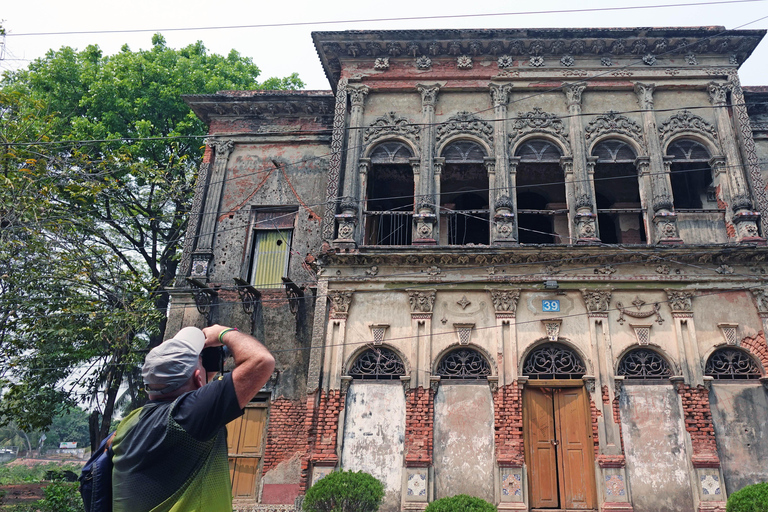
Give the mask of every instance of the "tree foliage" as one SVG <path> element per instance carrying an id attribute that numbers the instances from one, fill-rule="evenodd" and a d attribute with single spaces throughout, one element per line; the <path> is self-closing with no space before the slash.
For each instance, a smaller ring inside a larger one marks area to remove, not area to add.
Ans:
<path id="1" fill-rule="evenodd" d="M 763 512 L 768 510 L 768 482 L 764 482 L 747 486 L 738 491 L 731 494 L 728 499 L 726 508 L 727 512 Z"/>
<path id="2" fill-rule="evenodd" d="M 303 511 L 308 512 L 376 512 L 384 496 L 384 488 L 382 483 L 370 474 L 361 471 L 357 472 L 339 470 L 329 474 L 314 484 L 307 492 L 303 504 Z"/>
<path id="3" fill-rule="evenodd" d="M 425 512 L 496 512 L 498 507 L 480 498 L 462 494 L 453 496 L 442 498 L 430 503 L 425 510 Z"/>
<path id="4" fill-rule="evenodd" d="M 137 366 L 146 350 L 161 342 L 169 299 L 168 290 L 175 278 L 206 127 L 183 102 L 181 95 L 214 93 L 225 89 L 296 88 L 304 86 L 297 75 L 258 82 L 259 68 L 233 50 L 226 56 L 209 54 L 201 41 L 178 50 L 167 47 L 163 36 L 155 34 L 150 50 L 131 51 L 126 45 L 117 55 L 105 56 L 96 45 L 80 51 L 67 47 L 51 51 L 22 70 L 5 74 L 0 84 L 0 380 L 0 421 L 14 420 L 23 430 L 46 428 L 57 413 L 80 399 L 93 399 L 101 416 L 92 418 L 92 444 L 107 434 L 121 385 L 126 383 L 129 408 L 142 402 Z"/>

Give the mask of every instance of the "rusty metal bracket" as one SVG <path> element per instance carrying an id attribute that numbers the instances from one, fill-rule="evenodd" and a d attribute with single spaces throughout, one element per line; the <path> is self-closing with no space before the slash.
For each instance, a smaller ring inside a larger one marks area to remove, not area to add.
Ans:
<path id="1" fill-rule="evenodd" d="M 192 285 L 194 289 L 193 293 L 194 299 L 198 312 L 204 316 L 206 320 L 206 325 L 212 325 L 212 318 L 218 305 L 218 292 L 207 285 L 207 284 L 200 280 L 188 277 L 187 281 Z"/>
<path id="2" fill-rule="evenodd" d="M 289 307 L 292 314 L 297 315 L 299 303 L 298 300 L 304 298 L 304 289 L 295 284 L 291 279 L 286 277 L 281 277 L 286 290 L 286 295 L 288 299 L 289 303 Z"/>
<path id="3" fill-rule="evenodd" d="M 250 315 L 251 326 L 251 332 L 253 333 L 259 313 L 261 309 L 261 292 L 255 288 L 246 281 L 240 278 L 235 277 L 234 280 L 236 284 L 242 307 L 244 312 Z"/>

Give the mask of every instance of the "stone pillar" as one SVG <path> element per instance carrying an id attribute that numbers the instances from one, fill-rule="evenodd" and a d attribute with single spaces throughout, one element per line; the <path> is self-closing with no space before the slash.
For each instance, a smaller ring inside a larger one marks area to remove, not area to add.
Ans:
<path id="1" fill-rule="evenodd" d="M 726 221 L 732 221 L 736 228 L 736 238 L 741 243 L 753 243 L 766 244 L 765 238 L 759 236 L 758 228 L 760 217 L 760 213 L 754 210 L 747 181 L 741 159 L 727 106 L 727 96 L 730 89 L 730 84 L 711 82 L 708 86 L 708 90 L 715 115 L 716 124 L 721 145 L 725 154 L 725 160 L 723 168 L 727 177 L 731 212 L 726 214 Z"/>
<path id="2" fill-rule="evenodd" d="M 228 159 L 234 148 L 234 140 L 209 140 L 205 143 L 214 150 L 214 163 L 207 189 L 206 198 L 195 250 L 192 255 L 191 276 L 201 278 L 207 278 L 209 274 L 213 260 L 213 243 L 224 185 L 227 180 L 226 175 L 226 170 Z"/>
<path id="3" fill-rule="evenodd" d="M 569 123 L 569 134 L 572 152 L 572 171 L 573 197 L 569 198 L 570 208 L 569 208 L 574 227 L 575 243 L 580 244 L 587 244 L 599 242 L 592 185 L 587 165 L 587 159 L 583 124 L 581 120 L 581 96 L 587 85 L 580 83 L 564 85 L 563 90 L 566 96 L 570 118 Z"/>
<path id="4" fill-rule="evenodd" d="M 678 234 L 677 217 L 674 212 L 668 163 L 665 165 L 657 128 L 653 100 L 653 93 L 655 89 L 655 84 L 645 84 L 637 82 L 634 88 L 642 114 L 644 136 L 649 156 L 649 168 L 651 187 L 651 210 L 654 227 L 648 234 L 648 238 L 660 244 L 682 244 Z"/>
<path id="5" fill-rule="evenodd" d="M 491 244 L 498 246 L 512 245 L 517 243 L 515 236 L 513 196 L 514 192 L 511 181 L 507 139 L 507 107 L 512 86 L 507 84 L 503 85 L 491 84 L 491 98 L 494 106 L 495 118 L 494 152 L 495 158 L 495 179 L 489 188 L 493 189 L 489 195 L 491 212 L 493 219 L 491 234 Z"/>
<path id="6" fill-rule="evenodd" d="M 519 240 L 517 205 L 516 186 L 516 178 L 517 168 L 521 160 L 519 157 L 509 157 L 509 173 L 510 193 L 509 198 L 512 205 L 511 213 L 513 214 L 512 220 L 513 224 L 513 237 L 515 241 Z"/>
<path id="7" fill-rule="evenodd" d="M 347 143 L 347 152 L 342 191 L 343 195 L 340 206 L 340 213 L 336 215 L 338 230 L 335 245 L 341 248 L 355 248 L 361 241 L 361 235 L 358 229 L 362 223 L 360 201 L 365 195 L 360 193 L 359 162 L 363 139 L 363 125 L 364 103 L 370 88 L 363 85 L 347 85 L 347 91 L 351 105 Z"/>
<path id="8" fill-rule="evenodd" d="M 326 337 L 323 374 L 323 389 L 327 390 L 341 387 L 342 368 L 344 361 L 344 354 L 346 323 L 353 293 L 345 290 L 329 290 L 328 295 L 331 307 Z"/>
<path id="9" fill-rule="evenodd" d="M 420 141 L 421 160 L 419 165 L 420 171 L 415 200 L 417 209 L 414 219 L 414 226 L 417 235 L 414 239 L 414 245 L 435 245 L 439 239 L 439 173 L 434 169 L 435 125 L 435 106 L 439 89 L 439 85 L 429 85 L 419 84 L 416 89 L 421 93 L 422 103 L 422 131 Z"/>
<path id="10" fill-rule="evenodd" d="M 768 334 L 768 288 L 752 288 L 751 291 L 755 299 L 756 307 L 762 323 L 764 333 Z"/>
<path id="11" fill-rule="evenodd" d="M 335 217 L 339 200 L 342 157 L 346 128 L 347 100 L 347 79 L 343 78 L 338 81 L 337 87 L 331 143 L 331 152 L 329 160 L 328 177 L 326 192 L 326 202 L 322 224 L 322 239 L 329 242 L 334 238 Z"/>
<path id="12" fill-rule="evenodd" d="M 703 383 L 703 375 L 700 362 L 700 356 L 695 329 L 693 323 L 692 302 L 695 295 L 692 291 L 665 289 L 674 322 L 679 356 L 685 381 L 695 386 Z"/>
<path id="13" fill-rule="evenodd" d="M 432 313 L 436 296 L 436 290 L 417 289 L 407 290 L 411 312 L 412 324 L 412 373 L 409 385 L 405 388 L 406 398 L 406 428 L 404 444 L 405 448 L 405 467 L 402 494 L 402 509 L 407 510 L 423 510 L 433 496 L 433 483 L 432 460 L 434 425 L 434 398 L 440 378 L 431 379 L 431 327 Z"/>

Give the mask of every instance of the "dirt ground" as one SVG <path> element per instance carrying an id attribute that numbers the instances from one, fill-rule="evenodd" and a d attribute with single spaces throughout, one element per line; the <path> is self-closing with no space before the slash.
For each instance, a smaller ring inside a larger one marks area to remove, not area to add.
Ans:
<path id="1" fill-rule="evenodd" d="M 34 483 L 28 483 L 0 486 L 0 490 L 8 492 L 5 496 L 0 499 L 0 510 L 2 510 L 7 506 L 31 503 L 43 498 L 43 488 L 49 484 L 49 482 L 36 482 Z"/>

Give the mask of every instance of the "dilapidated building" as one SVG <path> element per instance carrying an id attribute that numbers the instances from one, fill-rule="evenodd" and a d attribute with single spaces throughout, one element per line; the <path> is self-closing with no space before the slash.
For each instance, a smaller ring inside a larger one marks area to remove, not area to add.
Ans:
<path id="1" fill-rule="evenodd" d="M 382 510 L 419 510 L 435 499 L 461 493 L 479 496 L 507 510 L 682 512 L 723 510 L 728 493 L 768 478 L 768 396 L 766 392 L 768 299 L 766 234 L 768 230 L 768 89 L 741 87 L 737 69 L 764 36 L 764 31 L 707 28 L 366 31 L 314 32 L 313 39 L 332 91 L 227 92 L 185 99 L 211 129 L 167 329 L 218 322 L 253 332 L 276 354 L 279 366 L 268 385 L 229 432 L 234 493 L 241 510 L 292 510 L 310 484 L 337 468 L 368 471 L 383 481 L 387 491 Z"/>

